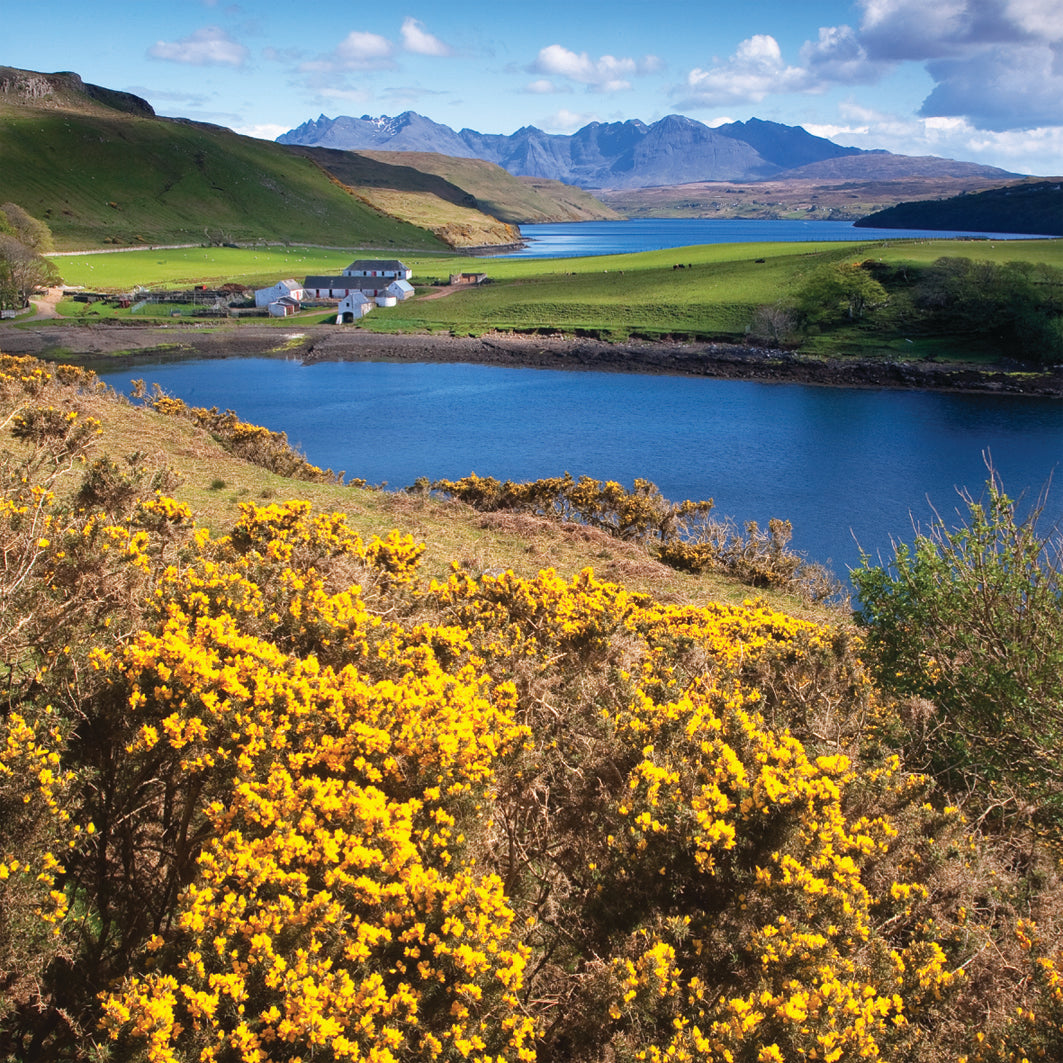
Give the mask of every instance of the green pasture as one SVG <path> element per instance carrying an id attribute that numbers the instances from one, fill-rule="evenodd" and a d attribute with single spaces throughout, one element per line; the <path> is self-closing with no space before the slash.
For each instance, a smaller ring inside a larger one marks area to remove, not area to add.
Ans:
<path id="1" fill-rule="evenodd" d="M 460 271 L 486 272 L 492 283 L 434 299 L 418 298 L 368 316 L 359 327 L 377 331 L 451 331 L 456 333 L 547 328 L 568 331 L 590 330 L 605 336 L 680 334 L 735 336 L 743 333 L 756 306 L 785 301 L 822 265 L 872 258 L 890 262 L 928 263 L 948 254 L 997 262 L 1024 260 L 1063 266 L 1063 241 L 900 240 L 896 241 L 730 244 L 703 245 L 633 254 L 563 259 L 490 258 L 419 252 L 339 250 L 297 246 L 203 247 L 86 254 L 55 259 L 65 283 L 101 290 L 127 291 L 138 285 L 148 287 L 216 286 L 229 282 L 262 287 L 286 277 L 338 273 L 357 257 L 400 257 L 412 268 L 419 295 L 431 294 L 433 282 Z M 82 317 L 93 312 L 80 304 L 63 307 L 72 316 Z M 323 319 L 320 311 L 309 311 L 306 321 Z"/>

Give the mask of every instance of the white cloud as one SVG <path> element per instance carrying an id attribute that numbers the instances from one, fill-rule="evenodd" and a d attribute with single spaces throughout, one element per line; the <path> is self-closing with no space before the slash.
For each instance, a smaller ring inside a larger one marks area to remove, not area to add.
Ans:
<path id="1" fill-rule="evenodd" d="M 565 109 L 561 109 L 538 123 L 545 131 L 553 133 L 571 133 L 597 120 L 597 116 L 593 114 L 577 113 Z"/>
<path id="2" fill-rule="evenodd" d="M 245 125 L 234 127 L 234 131 L 242 135 L 262 140 L 275 141 L 277 137 L 289 131 L 289 127 L 273 124 L 256 124 L 254 125 Z"/>
<path id="3" fill-rule="evenodd" d="M 359 71 L 394 68 L 394 44 L 385 37 L 373 33 L 360 31 L 351 31 L 336 47 L 333 51 L 317 59 L 301 64 L 300 71 L 307 72 Z"/>
<path id="4" fill-rule="evenodd" d="M 708 106 L 744 102 L 759 102 L 772 93 L 799 91 L 814 91 L 815 87 L 807 71 L 801 68 L 787 65 L 783 59 L 778 42 L 771 35 L 759 34 L 742 41 L 734 55 L 724 62 L 714 61 L 714 65 L 708 69 L 695 68 L 688 75 L 685 85 L 674 90 L 674 94 L 685 96 L 685 106 Z"/>
<path id="5" fill-rule="evenodd" d="M 403 22 L 401 29 L 403 45 L 406 51 L 429 56 L 449 56 L 453 54 L 453 50 L 445 43 L 425 30 L 422 23 L 411 17 L 406 17 Z"/>
<path id="6" fill-rule="evenodd" d="M 548 79 L 538 79 L 526 85 L 525 91 L 532 94 L 551 94 L 558 91 L 554 83 Z"/>
<path id="7" fill-rule="evenodd" d="M 850 103 L 841 107 L 841 122 L 834 124 L 806 124 L 805 128 L 814 135 L 826 137 L 841 144 L 865 148 L 883 148 L 899 154 L 919 156 L 930 155 L 962 159 L 1000 167 L 1019 173 L 1059 176 L 1063 157 L 1063 128 L 1047 126 L 1021 131 L 1014 130 L 990 131 L 978 128 L 964 117 L 912 117 L 895 115 Z"/>
<path id="8" fill-rule="evenodd" d="M 647 56 L 639 60 L 625 57 L 619 58 L 607 54 L 593 60 L 586 52 L 575 53 L 558 44 L 553 44 L 541 49 L 535 61 L 528 68 L 529 72 L 564 78 L 600 92 L 614 92 L 630 89 L 632 77 L 655 72 L 661 68 L 661 61 L 655 56 Z"/>
<path id="9" fill-rule="evenodd" d="M 363 90 L 357 89 L 347 89 L 339 87 L 322 87 L 317 91 L 317 95 L 328 100 L 336 100 L 346 102 L 365 103 L 369 98 L 369 94 Z"/>
<path id="10" fill-rule="evenodd" d="M 188 36 L 174 42 L 158 41 L 147 51 L 150 57 L 184 64 L 201 66 L 210 65 L 227 65 L 239 68 L 246 63 L 250 53 L 246 47 L 230 37 L 226 31 L 217 26 L 208 26 L 197 30 Z"/>
<path id="11" fill-rule="evenodd" d="M 828 27 L 820 27 L 816 41 L 807 41 L 802 48 L 801 57 L 810 78 L 810 83 L 836 82 L 845 84 L 872 83 L 878 80 L 892 64 L 879 60 L 872 60 L 855 32 L 847 25 Z"/>

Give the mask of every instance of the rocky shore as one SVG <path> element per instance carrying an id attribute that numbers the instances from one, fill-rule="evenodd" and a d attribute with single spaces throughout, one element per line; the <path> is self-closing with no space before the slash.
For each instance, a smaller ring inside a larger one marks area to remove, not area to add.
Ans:
<path id="1" fill-rule="evenodd" d="M 460 362 L 515 367 L 671 374 L 718 378 L 854 387 L 927 389 L 1063 397 L 1063 370 L 1030 372 L 1017 365 L 982 366 L 927 362 L 897 362 L 811 358 L 796 352 L 744 345 L 698 342 L 628 342 L 613 344 L 598 340 L 544 335 L 490 334 L 480 337 L 418 334 L 390 335 L 334 326 L 188 325 L 141 326 L 106 324 L 90 325 L 44 322 L 32 328 L 0 327 L 0 352 L 79 362 L 98 370 L 132 367 L 154 361 L 198 357 L 282 356 L 310 362 L 331 361 Z"/>

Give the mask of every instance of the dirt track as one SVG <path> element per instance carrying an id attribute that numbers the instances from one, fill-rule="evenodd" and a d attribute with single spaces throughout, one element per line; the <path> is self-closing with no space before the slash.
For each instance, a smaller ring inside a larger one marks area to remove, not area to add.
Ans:
<path id="1" fill-rule="evenodd" d="M 1018 374 L 1018 366 L 980 368 L 921 362 L 895 363 L 808 359 L 792 352 L 738 345 L 693 342 L 655 343 L 633 341 L 622 344 L 564 337 L 493 334 L 475 338 L 440 335 L 389 335 L 336 326 L 284 327 L 258 325 L 76 325 L 39 319 L 30 327 L 0 327 L 0 352 L 79 361 L 94 368 L 117 368 L 155 361 L 194 357 L 283 356 L 313 361 L 460 362 L 518 367 L 669 374 L 855 387 L 887 387 L 1009 393 L 1063 397 L 1063 371 Z"/>

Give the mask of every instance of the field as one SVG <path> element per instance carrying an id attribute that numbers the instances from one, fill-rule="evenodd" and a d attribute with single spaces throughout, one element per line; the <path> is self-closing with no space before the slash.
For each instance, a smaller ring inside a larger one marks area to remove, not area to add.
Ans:
<path id="1" fill-rule="evenodd" d="M 375 331 L 437 331 L 476 334 L 486 331 L 548 329 L 559 332 L 587 332 L 620 340 L 632 334 L 737 338 L 744 335 L 756 306 L 774 304 L 793 295 L 815 271 L 829 264 L 868 260 L 927 264 L 951 254 L 1002 264 L 1013 261 L 1035 261 L 1063 267 L 1063 242 L 1050 240 L 1001 242 L 936 240 L 920 241 L 887 241 L 707 245 L 634 254 L 564 259 L 475 258 L 399 251 L 413 271 L 419 298 L 366 318 L 359 327 Z M 148 287 L 213 286 L 231 282 L 264 287 L 280 278 L 340 272 L 357 252 L 318 248 L 265 246 L 257 248 L 196 248 L 88 254 L 55 259 L 66 283 L 107 291 L 127 291 L 138 285 Z M 430 299 L 434 284 L 461 270 L 487 271 L 491 284 Z M 101 310 L 70 302 L 63 309 L 69 316 L 100 316 Z M 306 324 L 327 320 L 328 314 L 307 310 Z"/>

